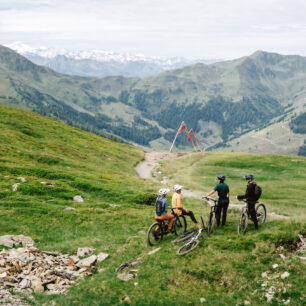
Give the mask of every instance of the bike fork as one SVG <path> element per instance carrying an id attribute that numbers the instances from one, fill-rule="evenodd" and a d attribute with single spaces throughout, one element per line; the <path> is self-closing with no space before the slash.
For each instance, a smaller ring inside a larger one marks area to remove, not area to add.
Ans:
<path id="1" fill-rule="evenodd" d="M 201 215 L 201 220 L 203 229 L 206 231 L 207 234 L 207 228 L 206 228 L 202 217 Z"/>

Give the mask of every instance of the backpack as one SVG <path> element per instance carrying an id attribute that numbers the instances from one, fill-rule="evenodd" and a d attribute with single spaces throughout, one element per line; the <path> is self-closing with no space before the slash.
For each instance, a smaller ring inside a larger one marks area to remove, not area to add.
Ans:
<path id="1" fill-rule="evenodd" d="M 163 212 L 163 206 L 162 199 L 163 199 L 162 197 L 158 197 L 156 200 L 156 210 L 155 208 L 156 214 L 157 216 L 161 216 Z"/>
<path id="2" fill-rule="evenodd" d="M 262 193 L 262 188 L 256 184 L 255 186 L 254 193 L 256 197 L 256 199 L 257 201 L 260 197 Z"/>

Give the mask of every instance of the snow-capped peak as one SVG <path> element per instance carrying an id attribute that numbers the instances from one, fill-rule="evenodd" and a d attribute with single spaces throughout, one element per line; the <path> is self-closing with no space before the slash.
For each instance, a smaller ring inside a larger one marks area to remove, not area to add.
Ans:
<path id="1" fill-rule="evenodd" d="M 28 45 L 24 44 L 21 42 L 15 42 L 10 44 L 4 45 L 7 47 L 19 53 L 20 54 L 30 53 L 35 51 L 35 48 L 32 47 Z"/>
<path id="2" fill-rule="evenodd" d="M 142 54 L 117 53 L 112 51 L 98 50 L 87 50 L 73 51 L 65 49 L 60 49 L 45 47 L 32 47 L 28 45 L 24 44 L 20 42 L 14 42 L 5 46 L 12 49 L 22 55 L 27 56 L 39 56 L 45 58 L 52 59 L 58 56 L 65 56 L 66 58 L 78 60 L 93 60 L 103 62 L 112 62 L 112 61 L 124 63 L 127 62 L 146 62 L 158 64 L 162 66 L 167 69 L 169 67 L 170 69 L 172 65 L 183 64 L 188 64 L 192 62 L 183 58 L 171 58 L 149 57 Z"/>

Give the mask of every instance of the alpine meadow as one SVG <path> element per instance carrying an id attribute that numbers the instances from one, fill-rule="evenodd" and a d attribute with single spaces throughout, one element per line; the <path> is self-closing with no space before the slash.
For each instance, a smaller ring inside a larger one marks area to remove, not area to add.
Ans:
<path id="1" fill-rule="evenodd" d="M 0 46 L 0 105 L 12 106 L 27 109 L 60 120 L 69 124 L 110 138 L 114 137 L 152 149 L 164 150 L 169 148 L 181 121 L 185 121 L 188 127 L 194 129 L 203 148 L 207 150 L 219 150 L 267 153 L 303 154 L 305 132 L 291 128 L 293 119 L 305 111 L 305 102 L 306 58 L 301 56 L 288 56 L 260 51 L 249 56 L 230 61 L 225 61 L 207 65 L 198 64 L 175 70 L 171 70 L 142 79 L 113 76 L 100 78 L 63 75 L 43 66 L 38 66 L 8 48 Z M 189 149 L 190 143 L 184 138 L 179 136 L 177 143 L 179 150 Z"/>
<path id="2" fill-rule="evenodd" d="M 216 306 L 306 305 L 306 44 L 305 1 L 175 0 L 162 1 L 88 0 L 1 0 L 0 8 L 0 306 L 110 306 L 114 305 L 167 306 L 203 305 Z"/>

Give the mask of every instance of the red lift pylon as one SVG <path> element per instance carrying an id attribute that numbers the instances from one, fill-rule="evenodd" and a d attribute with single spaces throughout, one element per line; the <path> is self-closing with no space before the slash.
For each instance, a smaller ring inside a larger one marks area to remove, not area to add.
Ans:
<path id="1" fill-rule="evenodd" d="M 189 132 L 189 135 L 191 132 L 195 140 L 197 147 L 201 153 L 201 150 L 196 137 L 194 132 L 192 128 L 191 128 Z"/>
<path id="2" fill-rule="evenodd" d="M 201 151 L 201 150 L 198 143 L 194 132 L 192 128 L 189 132 L 186 125 L 183 120 L 180 126 L 175 137 L 173 142 L 169 151 L 170 152 L 172 151 L 173 147 L 178 135 L 182 132 L 183 128 L 185 130 L 187 137 L 189 141 L 192 145 L 195 151 L 197 151 L 197 148 L 196 148 L 192 139 L 190 135 L 190 131 L 193 134 L 195 141 L 199 150 Z"/>

